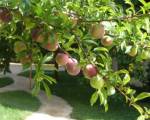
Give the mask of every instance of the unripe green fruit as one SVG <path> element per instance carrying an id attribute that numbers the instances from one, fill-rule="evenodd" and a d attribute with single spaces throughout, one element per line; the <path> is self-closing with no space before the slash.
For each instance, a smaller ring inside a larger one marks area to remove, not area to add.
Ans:
<path id="1" fill-rule="evenodd" d="M 132 57 L 136 56 L 137 54 L 137 49 L 138 51 L 137 46 L 133 46 L 128 54 L 129 55 Z"/>
<path id="2" fill-rule="evenodd" d="M 90 82 L 91 87 L 95 88 L 96 89 L 101 89 L 104 85 L 104 81 L 102 77 L 98 75 L 97 76 L 91 79 Z"/>
<path id="3" fill-rule="evenodd" d="M 115 94 L 116 92 L 115 88 L 113 86 L 109 86 L 107 89 L 107 94 L 110 96 Z"/>

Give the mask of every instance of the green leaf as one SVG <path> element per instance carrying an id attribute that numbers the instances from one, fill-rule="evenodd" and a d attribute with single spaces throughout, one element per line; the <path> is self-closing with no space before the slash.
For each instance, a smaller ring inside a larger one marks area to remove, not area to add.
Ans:
<path id="1" fill-rule="evenodd" d="M 106 113 L 108 110 L 108 104 L 106 99 L 105 101 L 105 105 L 104 103 L 105 111 Z"/>
<path id="2" fill-rule="evenodd" d="M 93 44 L 94 45 L 98 46 L 98 43 L 92 40 L 84 40 L 83 42 L 88 44 L 91 45 Z"/>
<path id="3" fill-rule="evenodd" d="M 37 95 L 39 93 L 40 89 L 40 83 L 38 82 L 36 82 L 32 90 L 32 94 L 35 95 Z"/>
<path id="4" fill-rule="evenodd" d="M 42 74 L 41 77 L 46 80 L 51 84 L 56 83 L 56 80 L 53 78 L 44 74 Z"/>
<path id="5" fill-rule="evenodd" d="M 105 99 L 104 95 L 101 91 L 100 89 L 98 92 L 100 99 L 100 103 L 101 105 L 104 104 Z"/>
<path id="6" fill-rule="evenodd" d="M 134 103 L 130 105 L 132 105 L 136 110 L 137 108 L 137 110 L 141 115 L 145 112 L 144 111 L 142 107 Z"/>
<path id="7" fill-rule="evenodd" d="M 49 98 L 51 95 L 51 91 L 48 85 L 44 82 L 42 82 L 46 93 Z"/>
<path id="8" fill-rule="evenodd" d="M 123 85 L 125 85 L 130 82 L 130 75 L 129 74 L 125 74 L 124 78 L 123 79 Z"/>
<path id="9" fill-rule="evenodd" d="M 137 119 L 138 120 L 145 120 L 145 116 L 144 115 L 140 115 Z"/>
<path id="10" fill-rule="evenodd" d="M 116 72 L 118 74 L 129 74 L 129 72 L 127 70 L 123 69 Z"/>
<path id="11" fill-rule="evenodd" d="M 103 62 L 105 65 L 107 60 L 106 56 L 102 55 L 104 54 L 99 54 L 99 55 L 103 61 Z"/>
<path id="12" fill-rule="evenodd" d="M 93 93 L 90 100 L 91 106 L 95 105 L 94 104 L 94 102 L 95 104 L 98 98 L 98 95 L 97 91 Z"/>
<path id="13" fill-rule="evenodd" d="M 107 49 L 104 47 L 97 47 L 96 49 L 95 47 L 93 51 L 97 52 L 98 51 L 109 52 L 108 49 Z"/>
<path id="14" fill-rule="evenodd" d="M 126 46 L 126 50 L 125 53 L 129 53 L 131 50 L 132 46 Z"/>
<path id="15" fill-rule="evenodd" d="M 126 94 L 130 94 L 131 95 L 135 94 L 136 91 L 134 89 L 128 88 L 127 87 Z"/>
<path id="16" fill-rule="evenodd" d="M 134 99 L 134 102 L 144 99 L 150 97 L 150 93 L 144 92 L 140 94 Z"/>
<path id="17" fill-rule="evenodd" d="M 133 2 L 132 4 L 131 0 L 125 0 L 125 3 L 130 5 L 133 6 Z"/>
<path id="18" fill-rule="evenodd" d="M 121 50 L 125 50 L 123 49 L 126 48 L 126 42 L 124 40 L 121 44 Z"/>
<path id="19" fill-rule="evenodd" d="M 145 0 L 139 0 L 145 7 L 146 3 Z"/>
<path id="20" fill-rule="evenodd" d="M 50 59 L 51 61 L 53 57 L 53 53 L 52 55 L 45 55 L 42 61 L 43 64 L 50 61 Z"/>

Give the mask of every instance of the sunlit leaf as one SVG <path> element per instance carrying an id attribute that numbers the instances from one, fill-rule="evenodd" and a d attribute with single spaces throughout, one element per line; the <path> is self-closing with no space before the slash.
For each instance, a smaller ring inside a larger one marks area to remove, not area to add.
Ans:
<path id="1" fill-rule="evenodd" d="M 140 93 L 134 100 L 135 102 L 146 98 L 150 97 L 150 93 L 144 92 Z"/>
<path id="2" fill-rule="evenodd" d="M 93 93 L 91 97 L 90 102 L 93 107 L 94 104 L 94 102 L 95 104 L 98 98 L 98 94 L 97 91 Z"/>

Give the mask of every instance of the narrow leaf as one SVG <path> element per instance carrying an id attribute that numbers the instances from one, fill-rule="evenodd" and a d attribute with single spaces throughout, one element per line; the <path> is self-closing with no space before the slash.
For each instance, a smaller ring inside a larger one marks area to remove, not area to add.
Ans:
<path id="1" fill-rule="evenodd" d="M 150 93 L 144 92 L 140 94 L 135 98 L 134 102 L 144 99 L 150 97 Z"/>
<path id="2" fill-rule="evenodd" d="M 95 105 L 94 104 L 94 102 L 95 104 L 98 98 L 98 95 L 97 91 L 93 93 L 90 100 L 91 106 Z"/>
<path id="3" fill-rule="evenodd" d="M 34 95 L 37 95 L 39 93 L 40 89 L 40 83 L 38 82 L 37 81 L 32 90 L 32 94 Z"/>
<path id="4" fill-rule="evenodd" d="M 142 115 L 144 112 L 143 108 L 140 108 L 142 107 L 136 104 L 130 104 Z"/>
<path id="5" fill-rule="evenodd" d="M 123 79 L 123 84 L 125 85 L 130 82 L 130 75 L 129 74 L 125 74 L 124 78 Z"/>
<path id="6" fill-rule="evenodd" d="M 98 48 L 94 48 L 95 53 L 97 51 L 109 52 L 108 49 L 107 49 L 104 47 L 96 47 Z"/>
<path id="7" fill-rule="evenodd" d="M 50 98 L 51 94 L 51 91 L 48 85 L 44 82 L 42 82 L 46 93 L 49 98 Z"/>
<path id="8" fill-rule="evenodd" d="M 98 46 L 98 43 L 92 40 L 84 40 L 84 43 L 91 45 L 92 44 Z"/>
<path id="9" fill-rule="evenodd" d="M 43 79 L 48 80 L 46 81 L 50 82 L 50 84 L 56 83 L 56 80 L 53 78 L 44 74 L 41 75 Z"/>

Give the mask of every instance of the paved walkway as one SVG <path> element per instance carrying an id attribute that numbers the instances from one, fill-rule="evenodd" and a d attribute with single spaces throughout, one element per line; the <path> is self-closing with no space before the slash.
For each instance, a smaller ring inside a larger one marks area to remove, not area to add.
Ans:
<path id="1" fill-rule="evenodd" d="M 72 113 L 72 108 L 66 101 L 59 97 L 53 95 L 52 94 L 51 99 L 48 99 L 44 92 L 41 91 L 38 96 L 37 96 L 39 100 L 40 100 L 42 105 L 41 106 L 38 111 L 32 114 L 26 118 L 24 119 L 27 120 L 73 120 L 70 117 L 71 111 Z M 32 92 L 29 89 L 29 81 L 26 77 L 18 76 L 17 75 L 13 73 L 14 74 L 10 74 L 6 75 L 9 76 L 13 78 L 14 79 L 14 83 L 5 87 L 1 88 L 0 87 L 0 92 L 9 91 L 19 90 L 23 90 L 28 92 Z"/>

